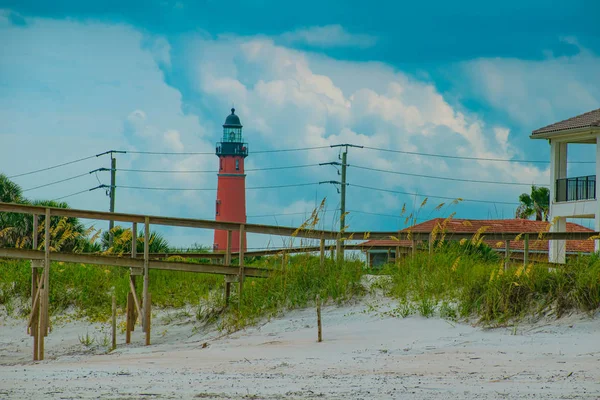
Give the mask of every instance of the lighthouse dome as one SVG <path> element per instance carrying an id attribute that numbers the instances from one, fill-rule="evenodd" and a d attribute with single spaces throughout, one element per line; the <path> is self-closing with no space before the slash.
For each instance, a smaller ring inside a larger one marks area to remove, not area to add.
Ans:
<path id="1" fill-rule="evenodd" d="M 242 126 L 239 118 L 235 113 L 235 108 L 231 108 L 231 114 L 226 117 L 225 124 L 222 126 L 225 128 L 229 127 L 236 128 L 241 128 Z"/>

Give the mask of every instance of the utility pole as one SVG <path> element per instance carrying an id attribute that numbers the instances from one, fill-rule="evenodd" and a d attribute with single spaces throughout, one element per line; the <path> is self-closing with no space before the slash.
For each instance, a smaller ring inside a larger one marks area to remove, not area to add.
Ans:
<path id="1" fill-rule="evenodd" d="M 346 179 L 347 157 L 347 150 L 348 152 L 347 146 L 342 154 L 341 177 L 341 189 L 340 212 L 340 234 L 345 230 L 346 198 Z"/>
<path id="2" fill-rule="evenodd" d="M 337 147 L 344 147 L 341 157 L 341 163 L 326 163 L 324 164 L 341 165 L 341 180 L 340 184 L 341 188 L 340 192 L 341 196 L 340 205 L 340 234 L 345 230 L 346 198 L 346 189 L 347 185 L 346 176 L 347 176 L 346 172 L 348 165 L 347 160 L 348 148 L 351 147 L 360 148 L 364 147 L 350 144 L 339 144 L 337 145 L 331 145 L 332 148 Z"/>
<path id="3" fill-rule="evenodd" d="M 320 165 L 334 165 L 341 166 L 341 182 L 334 181 L 320 182 L 321 183 L 329 183 L 342 186 L 339 191 L 341 196 L 340 203 L 340 227 L 339 232 L 340 238 L 346 226 L 345 222 L 346 210 L 346 191 L 347 183 L 346 179 L 347 175 L 346 171 L 348 166 L 347 159 L 348 148 L 351 147 L 360 148 L 364 147 L 350 144 L 339 144 L 337 145 L 331 145 L 332 148 L 337 147 L 344 147 L 341 157 L 341 164 L 338 162 L 321 163 Z M 337 255 L 340 260 L 343 256 L 343 248 L 341 251 L 341 255 Z"/>
<path id="4" fill-rule="evenodd" d="M 111 160 L 111 169 L 110 167 L 111 175 L 111 183 L 109 188 L 109 192 L 107 193 L 110 198 L 110 202 L 109 211 L 114 214 L 115 208 L 116 182 L 116 178 L 117 162 L 115 155 L 116 153 L 126 154 L 126 151 L 121 151 L 111 150 L 97 155 L 95 156 L 98 157 L 103 155 L 110 154 Z M 109 247 L 112 247 L 113 243 L 113 236 L 114 236 L 112 231 L 114 227 L 114 221 L 110 219 L 109 224 Z M 105 186 L 104 184 L 100 186 Z"/>
<path id="5" fill-rule="evenodd" d="M 116 183 L 116 171 L 117 161 L 112 151 L 110 155 L 111 157 L 111 173 L 110 196 L 110 212 L 114 214 L 115 205 Z M 113 243 L 113 236 L 114 221 L 110 219 L 109 224 L 109 247 L 112 247 Z"/>

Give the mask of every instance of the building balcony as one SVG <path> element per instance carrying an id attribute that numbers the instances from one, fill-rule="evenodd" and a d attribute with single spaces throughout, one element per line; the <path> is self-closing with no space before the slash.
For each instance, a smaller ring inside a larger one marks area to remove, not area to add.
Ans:
<path id="1" fill-rule="evenodd" d="M 596 199 L 596 175 L 589 175 L 589 176 L 566 178 L 556 180 L 556 193 L 555 202 L 567 202 L 585 200 L 592 200 Z"/>

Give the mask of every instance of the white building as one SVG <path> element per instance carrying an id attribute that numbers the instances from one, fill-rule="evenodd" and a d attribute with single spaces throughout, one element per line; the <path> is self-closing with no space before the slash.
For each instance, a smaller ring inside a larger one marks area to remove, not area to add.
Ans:
<path id="1" fill-rule="evenodd" d="M 550 220 L 554 222 L 550 231 L 561 232 L 566 232 L 566 218 L 593 218 L 595 222 L 595 231 L 600 232 L 600 207 L 596 194 L 596 177 L 600 175 L 600 109 L 589 112 L 533 131 L 530 139 L 547 139 L 550 145 L 551 152 L 550 187 Z M 596 161 L 595 168 L 595 175 L 575 177 L 570 177 L 567 170 L 568 148 L 569 143 L 587 144 L 595 146 Z M 549 261 L 556 263 L 565 263 L 566 255 L 566 241 L 551 241 L 549 252 Z M 598 239 L 595 244 L 595 250 L 600 251 L 600 242 Z"/>

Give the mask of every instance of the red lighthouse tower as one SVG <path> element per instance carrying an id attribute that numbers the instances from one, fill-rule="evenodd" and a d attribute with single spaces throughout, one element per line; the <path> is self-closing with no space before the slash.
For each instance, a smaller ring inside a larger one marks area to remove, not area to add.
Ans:
<path id="1" fill-rule="evenodd" d="M 222 142 L 217 143 L 216 154 L 219 158 L 219 167 L 216 206 L 216 221 L 246 223 L 245 188 L 244 160 L 248 155 L 248 145 L 243 141 L 241 121 L 235 113 L 235 109 L 231 108 L 231 114 L 227 116 L 223 128 Z M 214 250 L 227 250 L 227 231 L 215 230 L 214 241 Z M 232 252 L 238 252 L 240 248 L 240 235 L 232 234 Z M 246 248 L 246 240 L 244 236 L 244 251 Z"/>

